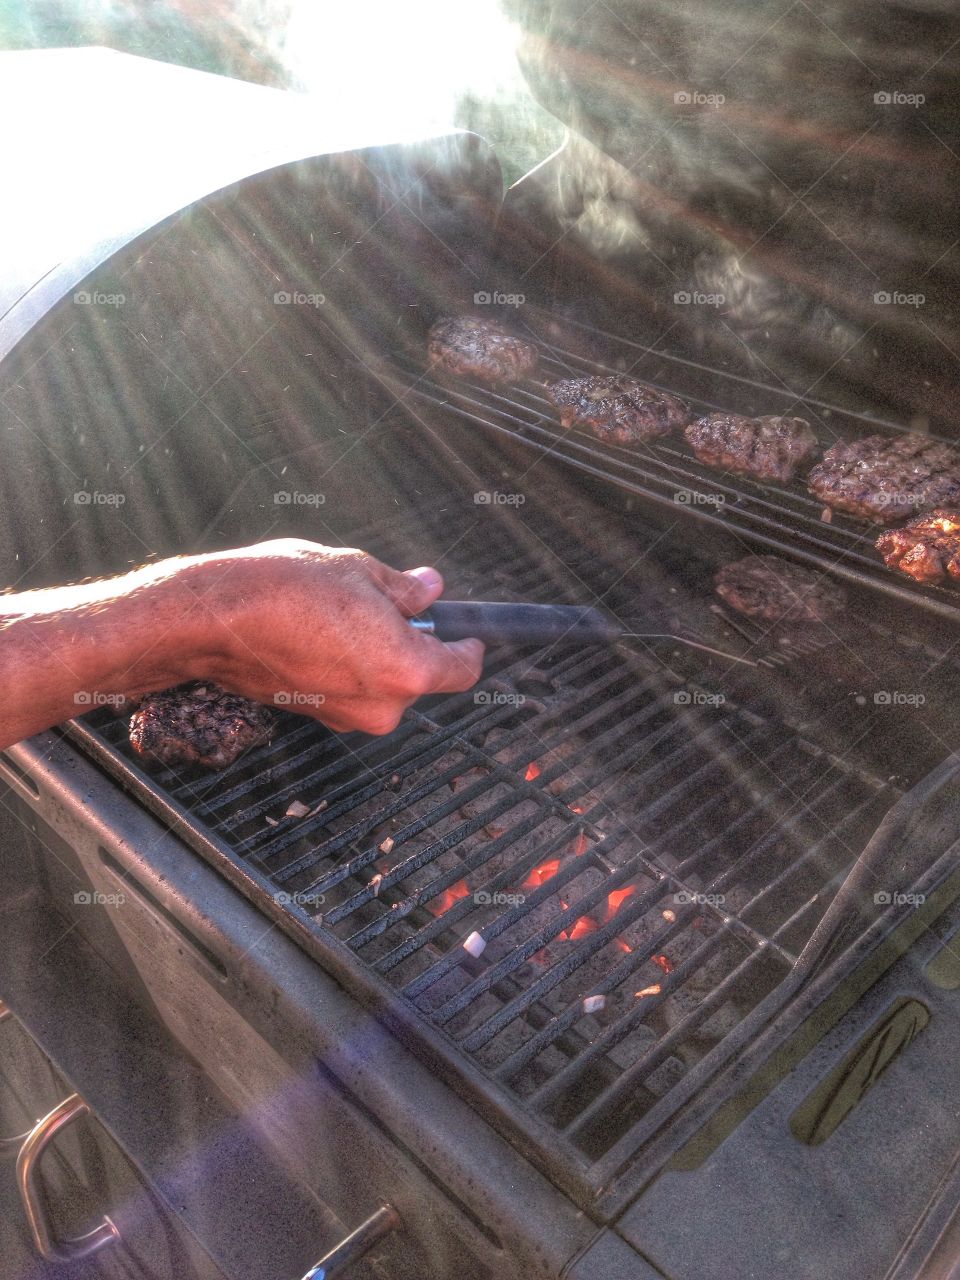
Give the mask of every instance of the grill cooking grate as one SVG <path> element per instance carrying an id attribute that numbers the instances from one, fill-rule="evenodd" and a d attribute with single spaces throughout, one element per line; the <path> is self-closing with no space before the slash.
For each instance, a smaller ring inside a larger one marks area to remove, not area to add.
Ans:
<path id="1" fill-rule="evenodd" d="M 447 377 L 438 382 L 420 360 L 399 354 L 383 377 L 392 393 L 451 412 L 466 423 L 522 441 L 531 452 L 562 462 L 683 517 L 727 531 L 756 546 L 809 564 L 959 623 L 960 609 L 957 593 L 949 588 L 918 584 L 886 567 L 873 544 L 882 528 L 834 511 L 826 522 L 823 503 L 808 494 L 802 477 L 788 485 L 754 481 L 699 464 L 679 434 L 632 448 L 599 441 L 586 429 L 563 430 L 541 384 L 534 382 L 494 389 L 473 380 Z M 543 383 L 586 374 L 629 372 L 666 391 L 682 396 L 699 414 L 722 410 L 751 414 L 795 414 L 809 418 L 823 446 L 869 434 L 902 434 L 902 427 L 770 387 L 602 335 L 619 367 L 589 359 L 559 345 L 549 346 L 541 340 Z M 587 329 L 594 345 L 600 335 Z"/>
<path id="2" fill-rule="evenodd" d="M 737 702 L 739 672 L 705 664 L 693 680 L 645 649 L 623 644 L 614 649 L 491 654 L 481 690 L 424 702 L 387 739 L 341 738 L 286 712 L 276 739 L 215 777 L 181 774 L 134 759 L 122 723 L 103 710 L 71 725 L 69 732 L 348 986 L 367 1000 L 583 1204 L 589 1205 L 620 1169 L 638 1164 L 645 1145 L 697 1089 L 706 1065 L 743 1047 L 742 1020 L 783 981 L 849 868 L 898 793 Z M 565 596 L 538 560 L 519 551 L 510 516 L 492 517 L 464 557 L 465 576 L 481 594 L 557 600 Z M 610 535 L 610 608 L 628 614 L 642 581 Z M 427 536 L 421 521 L 356 538 L 396 562 Z M 585 550 L 542 524 L 539 533 L 576 585 Z M 462 944 L 475 932 L 487 945 L 476 958 Z M 592 581 L 603 591 L 604 567 L 591 552 Z M 304 818 L 284 816 L 293 799 L 312 811 Z M 447 564 L 450 595 L 456 594 L 456 568 Z"/>

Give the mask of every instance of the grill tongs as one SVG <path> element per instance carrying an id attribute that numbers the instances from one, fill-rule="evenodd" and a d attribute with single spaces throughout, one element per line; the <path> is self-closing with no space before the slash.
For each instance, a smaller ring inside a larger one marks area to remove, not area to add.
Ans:
<path id="1" fill-rule="evenodd" d="M 410 620 L 411 625 L 444 641 L 477 638 L 489 646 L 507 645 L 517 647 L 555 645 L 611 645 L 627 639 L 651 640 L 666 639 L 735 662 L 755 667 L 757 662 L 718 649 L 683 635 L 661 632 L 630 631 L 615 619 L 590 606 L 505 602 L 440 600 L 424 613 Z"/>

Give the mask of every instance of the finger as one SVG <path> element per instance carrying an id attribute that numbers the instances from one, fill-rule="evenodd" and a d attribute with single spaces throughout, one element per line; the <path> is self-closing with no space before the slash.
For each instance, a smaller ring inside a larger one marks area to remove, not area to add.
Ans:
<path id="1" fill-rule="evenodd" d="M 476 639 L 466 639 L 454 642 L 443 643 L 425 635 L 418 635 L 419 649 L 418 657 L 423 665 L 424 693 L 460 692 L 471 688 L 481 677 L 485 650 L 482 642 Z"/>
<path id="2" fill-rule="evenodd" d="M 428 608 L 443 593 L 444 585 L 442 577 L 436 569 L 426 566 L 403 572 L 397 571 L 372 557 L 368 563 L 373 580 L 404 616 L 412 617 Z"/>

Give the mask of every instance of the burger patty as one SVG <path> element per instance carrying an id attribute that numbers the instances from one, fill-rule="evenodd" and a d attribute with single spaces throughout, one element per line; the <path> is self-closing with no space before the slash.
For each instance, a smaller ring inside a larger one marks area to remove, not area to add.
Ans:
<path id="1" fill-rule="evenodd" d="M 491 383 L 516 380 L 533 375 L 540 355 L 535 344 L 515 336 L 495 321 L 462 316 L 441 318 L 434 323 L 428 334 L 428 352 L 431 363 L 446 371 L 462 376 L 472 376 Z"/>
<path id="2" fill-rule="evenodd" d="M 249 749 L 269 740 L 276 724 L 276 716 L 266 707 L 207 682 L 195 682 L 145 695 L 130 720 L 130 742 L 137 754 L 157 759 L 169 766 L 200 765 L 210 769 L 223 769 Z"/>
<path id="3" fill-rule="evenodd" d="M 960 452 L 951 446 L 917 433 L 893 438 L 877 435 L 833 446 L 809 473 L 809 490 L 830 506 L 881 523 L 893 523 L 917 512 L 941 505 L 955 503 L 960 497 Z"/>
<path id="4" fill-rule="evenodd" d="M 846 604 L 846 593 L 839 585 L 817 573 L 810 571 L 774 556 L 751 556 L 721 567 L 715 579 L 717 593 L 732 607 L 746 616 L 772 622 L 823 622 L 839 613 Z"/>
<path id="5" fill-rule="evenodd" d="M 689 408 L 680 398 L 656 389 L 628 375 L 610 375 L 577 378 L 558 381 L 547 388 L 547 394 L 559 411 L 561 424 L 566 428 L 576 425 L 589 427 L 598 438 L 628 445 L 643 442 L 666 434 L 688 423 L 691 416 Z"/>
<path id="6" fill-rule="evenodd" d="M 949 578 L 960 579 L 960 510 L 939 508 L 928 514 L 916 518 L 901 529 L 886 531 L 877 539 L 876 545 L 887 565 L 923 583 L 936 583 L 945 581 Z"/>
<path id="7" fill-rule="evenodd" d="M 714 413 L 700 419 L 688 426 L 684 433 L 697 458 L 709 465 L 766 480 L 791 481 L 801 464 L 809 459 L 817 449 L 817 440 L 808 422 L 798 417 L 766 416 L 753 418 L 727 413 Z"/>

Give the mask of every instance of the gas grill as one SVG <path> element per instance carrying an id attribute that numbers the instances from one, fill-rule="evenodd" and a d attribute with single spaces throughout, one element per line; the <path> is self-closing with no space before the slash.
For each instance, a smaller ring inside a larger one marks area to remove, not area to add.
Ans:
<path id="1" fill-rule="evenodd" d="M 111 341 L 167 390 L 175 355 L 191 364 L 192 406 L 176 403 L 149 443 L 138 499 L 152 552 L 186 549 L 170 517 L 172 489 L 196 549 L 287 533 L 367 549 L 390 564 L 437 563 L 450 598 L 597 605 L 635 635 L 614 644 L 491 649 L 476 690 L 421 700 L 385 738 L 335 734 L 282 705 L 274 738 L 214 776 L 147 762 L 131 751 L 125 722 L 104 705 L 2 755 L 0 763 L 30 860 L 9 840 L 2 870 L 13 885 L 35 869 L 28 919 L 0 945 L 0 995 L 49 1050 L 68 1061 L 133 1159 L 141 1134 L 99 1079 L 80 1017 L 42 1015 L 56 998 L 58 956 L 142 1015 L 256 1131 L 329 1230 L 388 1218 L 395 1235 L 348 1274 L 392 1280 L 430 1276 L 705 1280 L 721 1273 L 810 1276 L 925 1275 L 956 1208 L 954 1110 L 920 1082 L 947 1079 L 960 1047 L 954 952 L 960 932 L 956 592 L 913 584 L 887 570 L 872 547 L 874 531 L 841 514 L 828 521 L 801 485 L 762 485 L 701 466 L 677 439 L 626 450 L 559 427 L 540 381 L 495 389 L 433 374 L 424 361 L 424 335 L 437 310 L 468 309 L 475 264 L 509 279 L 508 253 L 494 257 L 492 161 L 478 140 L 458 136 L 281 162 L 110 248 L 109 267 L 132 301 L 118 316 L 74 316 L 52 295 L 44 322 L 11 352 L 0 393 L 37 445 L 25 475 L 61 422 L 30 406 L 60 352 L 83 393 L 70 447 L 90 458 L 83 486 L 105 488 L 135 454 L 122 414 L 86 446 L 104 406 L 85 373 L 84 353 Z M 563 315 L 544 290 L 513 322 L 544 350 L 543 378 L 628 370 L 701 408 L 808 416 L 823 445 L 903 425 L 776 387 Z M 752 550 L 771 551 L 843 581 L 849 608 L 831 624 L 757 624 L 731 613 L 712 591 L 717 567 Z M 17 535 L 33 581 L 123 567 L 95 557 L 143 558 L 138 532 L 95 508 L 81 533 L 50 503 L 49 533 L 33 524 Z M 231 306 L 251 331 L 202 379 L 204 305 L 210 317 Z M 263 304 L 296 271 L 324 282 L 323 307 Z M 209 1246 L 228 1277 L 265 1274 L 261 1260 Z M 188 303 L 183 260 L 214 264 Z M 881 1224 L 851 1209 L 860 1195 L 892 1204 Z M 173 1207 L 178 1183 L 144 1166 L 149 1183 Z M 346 273 L 345 235 L 371 247 Z M 119 1043 L 127 1017 L 99 1015 Z M 94 892 L 131 901 L 89 907 Z"/>
<path id="2" fill-rule="evenodd" d="M 457 1085 L 583 1207 L 615 1210 L 690 1134 L 676 1114 L 704 1087 L 796 993 L 792 975 L 823 916 L 901 789 L 825 751 L 812 739 L 754 711 L 737 695 L 744 679 L 734 663 L 682 675 L 667 660 L 626 643 L 613 650 L 494 652 L 482 688 L 412 709 L 388 739 L 341 738 L 291 714 L 274 740 L 213 780 L 142 765 L 129 746 L 125 724 L 107 709 L 71 725 L 67 733 L 421 1053 Z M 556 588 L 502 518 L 485 524 L 482 555 L 446 569 L 451 592 L 468 579 L 480 596 L 495 584 L 506 597 L 556 599 Z M 569 591 L 585 574 L 603 599 L 606 585 L 575 542 L 532 513 L 523 520 L 523 536 L 548 546 Z M 440 548 L 449 529 L 402 521 L 384 542 L 382 530 L 364 528 L 348 539 L 396 562 L 427 541 Z M 615 614 L 635 609 L 640 575 L 622 573 L 626 544 L 613 548 L 609 572 Z M 475 960 L 462 945 L 476 931 L 488 946 Z M 583 1000 L 605 996 L 603 1010 L 585 1014 Z M 293 800 L 310 810 L 307 816 L 284 817 Z M 590 518 L 587 504 L 569 522 Z"/>

